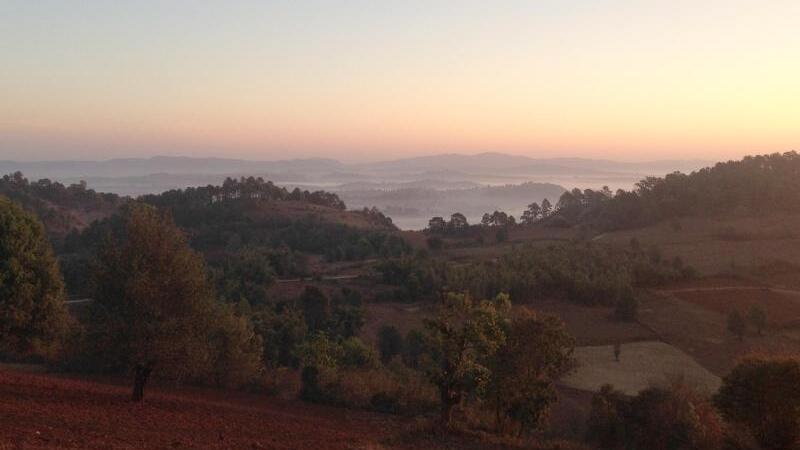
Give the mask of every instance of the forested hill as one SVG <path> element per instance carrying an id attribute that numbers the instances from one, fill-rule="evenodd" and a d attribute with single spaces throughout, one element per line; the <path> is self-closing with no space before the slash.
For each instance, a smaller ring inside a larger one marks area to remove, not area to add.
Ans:
<path id="1" fill-rule="evenodd" d="M 57 243 L 72 231 L 84 229 L 93 221 L 107 217 L 114 213 L 128 199 L 114 194 L 97 192 L 87 188 L 85 183 L 79 183 L 66 186 L 57 182 L 53 182 L 48 179 L 41 179 L 37 181 L 29 181 L 19 172 L 0 177 L 0 194 L 5 196 L 20 204 L 26 209 L 35 213 L 45 224 L 50 239 Z"/>
<path id="2" fill-rule="evenodd" d="M 294 221 L 310 215 L 324 222 L 349 226 L 364 229 L 397 230 L 390 219 L 374 209 L 365 209 L 358 211 L 346 211 L 346 205 L 336 194 L 324 191 L 309 191 L 296 188 L 291 191 L 259 178 L 243 177 L 239 179 L 227 178 L 221 186 L 192 187 L 184 189 L 172 190 L 159 194 L 141 196 L 139 200 L 171 212 L 177 222 L 190 229 L 213 219 L 220 214 L 227 216 L 236 215 L 253 220 L 273 222 L 278 221 Z"/>
<path id="3" fill-rule="evenodd" d="M 609 191 L 575 190 L 564 193 L 559 200 L 555 216 L 571 223 L 589 224 L 601 229 L 608 230 L 643 226 L 662 220 L 687 216 L 708 215 L 760 215 L 772 213 L 800 212 L 800 154 L 793 152 L 746 157 L 742 160 L 725 162 L 687 174 L 677 172 L 661 177 L 649 177 L 639 182 L 633 191 L 618 191 L 613 196 Z"/>

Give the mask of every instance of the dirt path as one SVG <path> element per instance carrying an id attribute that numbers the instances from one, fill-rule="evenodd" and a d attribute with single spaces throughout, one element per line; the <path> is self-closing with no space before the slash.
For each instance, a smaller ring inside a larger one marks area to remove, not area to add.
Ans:
<path id="1" fill-rule="evenodd" d="M 776 287 L 750 286 L 721 286 L 717 287 L 708 287 L 690 288 L 670 289 L 658 290 L 657 292 L 674 294 L 677 293 L 688 293 L 714 291 L 739 290 L 764 291 L 768 291 L 776 293 L 794 296 L 800 296 L 800 290 L 796 290 Z"/>

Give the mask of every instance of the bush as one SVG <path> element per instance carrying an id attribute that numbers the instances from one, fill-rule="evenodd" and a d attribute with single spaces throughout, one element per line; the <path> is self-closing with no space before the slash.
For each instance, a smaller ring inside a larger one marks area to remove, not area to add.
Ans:
<path id="1" fill-rule="evenodd" d="M 432 237 L 427 238 L 426 242 L 428 246 L 431 250 L 439 250 L 443 248 L 444 242 L 440 237 L 436 236 L 432 236 Z"/>
<path id="2" fill-rule="evenodd" d="M 299 397 L 304 400 L 312 402 L 320 402 L 324 399 L 320 386 L 319 380 L 320 370 L 313 366 L 307 366 L 303 368 L 301 378 L 302 382 L 302 386 Z"/>
<path id="3" fill-rule="evenodd" d="M 496 242 L 501 243 L 506 242 L 508 239 L 508 232 L 507 228 L 503 227 L 501 228 L 500 228 L 496 231 L 495 236 Z"/>
<path id="4" fill-rule="evenodd" d="M 395 326 L 385 325 L 378 331 L 378 346 L 381 361 L 385 364 L 395 356 L 401 353 L 403 349 L 403 338 Z"/>
<path id="5" fill-rule="evenodd" d="M 628 292 L 619 298 L 615 306 L 614 314 L 617 319 L 628 322 L 632 322 L 636 320 L 638 312 L 639 301 L 632 292 Z"/>
<path id="6" fill-rule="evenodd" d="M 396 414 L 413 415 L 436 411 L 438 400 L 435 389 L 426 379 L 422 373 L 406 369 L 389 370 L 385 368 L 374 369 L 347 369 L 322 371 L 319 378 L 320 396 L 318 401 L 338 406 L 379 411 Z"/>
<path id="7" fill-rule="evenodd" d="M 721 447 L 723 436 L 722 423 L 709 401 L 681 381 L 677 381 L 668 388 L 650 388 L 640 392 L 636 397 L 628 398 L 608 385 L 602 387 L 592 400 L 592 407 L 588 421 L 587 440 L 603 449 L 695 450 L 716 450 Z"/>

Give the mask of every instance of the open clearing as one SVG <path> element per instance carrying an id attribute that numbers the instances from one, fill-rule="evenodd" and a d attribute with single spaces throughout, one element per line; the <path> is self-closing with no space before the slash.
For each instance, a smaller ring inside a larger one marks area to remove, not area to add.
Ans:
<path id="1" fill-rule="evenodd" d="M 662 342 L 652 341 L 622 344 L 619 363 L 615 359 L 612 345 L 579 347 L 575 349 L 575 356 L 579 365 L 575 372 L 562 379 L 563 384 L 570 387 L 590 391 L 597 391 L 603 384 L 611 384 L 628 395 L 633 395 L 653 385 L 663 385 L 674 377 L 681 377 L 692 385 L 705 392 L 715 392 L 721 383 L 719 378 L 701 366 L 688 355 L 674 347 Z"/>

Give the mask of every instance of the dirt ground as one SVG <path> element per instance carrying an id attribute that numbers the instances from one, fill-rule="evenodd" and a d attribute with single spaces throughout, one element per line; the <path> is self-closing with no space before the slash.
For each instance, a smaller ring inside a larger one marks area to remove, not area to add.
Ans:
<path id="1" fill-rule="evenodd" d="M 129 389 L 125 386 L 73 379 L 53 375 L 28 373 L 0 368 L 0 448 L 119 449 L 169 448 L 270 449 L 342 449 L 377 448 L 379 442 L 397 432 L 401 424 L 399 419 L 389 416 L 316 406 L 293 401 L 280 400 L 262 395 L 202 389 L 174 388 L 152 388 L 144 405 L 129 402 Z"/>
<path id="2" fill-rule="evenodd" d="M 800 323 L 800 292 L 784 290 L 778 290 L 760 287 L 735 287 L 731 288 L 722 287 L 718 288 L 699 289 L 693 290 L 689 289 L 673 291 L 674 295 L 681 299 L 722 314 L 726 315 L 733 311 L 739 311 L 745 318 L 752 307 L 759 307 L 765 312 L 770 326 L 777 327 L 786 327 Z"/>
<path id="3" fill-rule="evenodd" d="M 760 287 L 736 289 L 739 294 L 729 294 L 719 299 L 714 297 L 725 291 L 718 288 L 700 288 L 695 295 L 684 288 L 678 292 L 663 291 L 658 294 L 643 299 L 639 313 L 639 322 L 654 332 L 660 340 L 676 347 L 688 354 L 697 362 L 718 376 L 723 376 L 731 370 L 739 358 L 750 353 L 781 353 L 800 354 L 800 338 L 792 336 L 786 328 L 768 328 L 763 336 L 758 336 L 752 329 L 741 341 L 727 330 L 727 317 L 720 310 L 731 308 L 727 300 L 741 296 L 746 300 L 753 292 L 762 292 Z M 679 297 L 688 295 L 692 297 L 692 302 Z M 738 301 L 734 300 L 730 304 L 734 304 Z"/>
<path id="4" fill-rule="evenodd" d="M 0 449 L 162 449 L 177 448 L 209 449 L 412 450 L 420 449 L 443 450 L 505 450 L 509 449 L 552 450 L 586 449 L 581 444 L 563 442 L 551 443 L 540 440 L 520 441 L 479 432 L 444 432 L 435 425 L 435 418 L 409 418 L 309 404 L 293 400 L 283 400 L 261 394 L 218 390 L 169 386 L 150 387 L 144 405 L 129 402 L 129 388 L 114 381 L 81 379 L 55 374 L 35 373 L 23 366 L 1 365 L 0 370 Z M 564 408 L 555 413 L 571 415 L 576 401 L 584 411 L 588 406 L 586 393 L 566 393 Z"/>
<path id="5" fill-rule="evenodd" d="M 629 395 L 633 395 L 651 386 L 667 385 L 672 378 L 679 377 L 702 392 L 711 393 L 716 392 L 720 384 L 720 379 L 704 368 L 688 355 L 676 348 L 662 342 L 653 341 L 622 344 L 619 362 L 615 359 L 612 345 L 577 347 L 574 352 L 578 363 L 577 370 L 560 381 L 565 385 L 577 389 L 596 391 L 604 384 L 610 384 Z"/>

